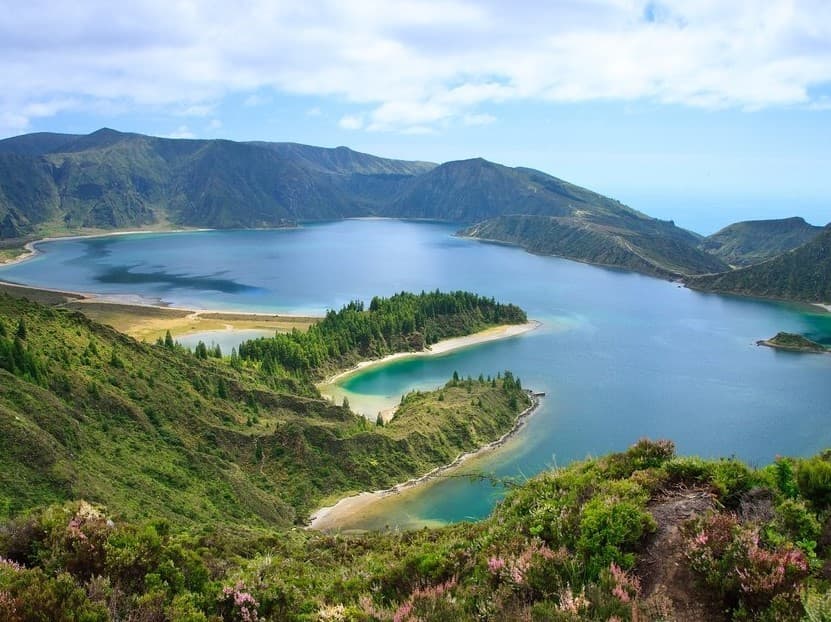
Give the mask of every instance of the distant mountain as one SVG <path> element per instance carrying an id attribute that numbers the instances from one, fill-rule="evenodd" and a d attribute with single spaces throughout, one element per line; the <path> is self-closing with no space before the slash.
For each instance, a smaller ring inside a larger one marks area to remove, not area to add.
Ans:
<path id="1" fill-rule="evenodd" d="M 553 216 L 569 216 L 580 210 L 586 210 L 598 216 L 624 214 L 640 217 L 644 216 L 616 201 L 535 170 L 524 168 L 511 168 L 477 158 L 469 160 L 448 162 L 408 181 L 399 196 L 394 199 L 384 214 L 392 216 L 446 220 L 461 223 L 475 223 L 492 217 L 510 214 L 529 214 Z"/>
<path id="2" fill-rule="evenodd" d="M 799 216 L 785 219 L 749 221 L 735 223 L 702 240 L 699 247 L 703 250 L 715 255 L 731 266 L 742 267 L 762 262 L 796 248 L 809 241 L 822 231 L 822 227 L 811 225 Z"/>
<path id="3" fill-rule="evenodd" d="M 411 177 L 433 169 L 432 163 L 392 160 L 359 153 L 344 147 L 329 149 L 286 143 L 241 143 L 223 140 L 174 140 L 119 132 L 106 128 L 88 135 L 35 134 L 0 140 L 0 231 L 4 237 L 16 237 L 37 231 L 39 226 L 51 231 L 80 228 L 116 229 L 156 223 L 217 228 L 279 226 L 300 220 L 316 220 L 375 214 Z"/>
<path id="4" fill-rule="evenodd" d="M 34 156 L 41 155 L 59 150 L 66 145 L 81 138 L 80 135 L 40 132 L 28 134 L 10 138 L 0 141 L 0 152 L 12 154 Z"/>
<path id="5" fill-rule="evenodd" d="M 623 212 L 617 216 L 599 217 L 592 213 L 577 211 L 573 216 L 508 215 L 487 220 L 461 232 L 465 236 L 514 244 L 534 253 L 553 255 L 595 264 L 618 267 L 665 278 L 673 278 L 681 275 L 720 272 L 729 268 L 718 258 L 696 248 L 697 239 L 694 235 L 667 222 Z"/>
<path id="6" fill-rule="evenodd" d="M 759 297 L 814 302 L 831 302 L 831 225 L 827 225 L 813 240 L 795 249 L 762 263 L 722 274 L 709 275 L 689 278 L 686 283 L 690 288 L 721 293 L 731 293 Z"/>
<path id="7" fill-rule="evenodd" d="M 151 225 L 223 228 L 275 227 L 305 221 L 371 216 L 441 220 L 471 226 L 464 234 L 518 244 L 533 251 L 635 270 L 664 277 L 725 271 L 728 265 L 697 248 L 701 238 L 666 221 L 657 220 L 604 196 L 533 169 L 507 167 L 481 159 L 450 162 L 439 165 L 382 158 L 341 147 L 329 149 L 292 143 L 238 142 L 223 140 L 176 140 L 120 132 L 105 128 L 88 135 L 33 134 L 0 141 L 0 235 L 4 238 L 90 229 L 121 229 Z"/>
<path id="8" fill-rule="evenodd" d="M 668 222 L 651 218 L 614 200 L 533 169 L 507 167 L 480 159 L 446 163 L 408 181 L 402 192 L 383 213 L 390 216 L 449 220 L 462 223 L 478 223 L 460 232 L 466 236 L 515 244 L 533 252 L 561 256 L 591 263 L 621 267 L 662 277 L 723 271 L 728 267 L 718 259 L 696 248 L 699 237 Z"/>

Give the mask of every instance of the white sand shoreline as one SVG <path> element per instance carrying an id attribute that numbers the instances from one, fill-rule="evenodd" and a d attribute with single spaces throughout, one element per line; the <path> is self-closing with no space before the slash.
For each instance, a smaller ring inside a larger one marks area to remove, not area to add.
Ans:
<path id="1" fill-rule="evenodd" d="M 831 303 L 811 303 L 813 306 L 818 307 L 826 311 L 827 312 L 831 313 Z"/>
<path id="2" fill-rule="evenodd" d="M 361 510 L 381 499 L 400 493 L 431 481 L 451 470 L 458 468 L 467 461 L 482 454 L 502 446 L 516 434 L 536 411 L 540 404 L 540 398 L 531 394 L 532 404 L 518 415 L 511 429 L 498 439 L 469 452 L 463 453 L 456 457 L 451 463 L 437 467 L 423 475 L 385 489 L 363 492 L 342 498 L 333 505 L 320 508 L 313 513 L 306 528 L 320 531 L 335 530 L 346 520 Z"/>
<path id="3" fill-rule="evenodd" d="M 535 330 L 543 324 L 536 320 L 531 320 L 523 324 L 511 324 L 495 326 L 470 335 L 442 340 L 432 345 L 428 349 L 416 352 L 402 352 L 388 355 L 379 359 L 363 361 L 351 368 L 333 375 L 317 385 L 319 389 L 335 383 L 354 374 L 364 371 L 368 368 L 384 365 L 399 359 L 428 357 L 441 355 L 464 348 L 488 342 L 514 337 Z"/>

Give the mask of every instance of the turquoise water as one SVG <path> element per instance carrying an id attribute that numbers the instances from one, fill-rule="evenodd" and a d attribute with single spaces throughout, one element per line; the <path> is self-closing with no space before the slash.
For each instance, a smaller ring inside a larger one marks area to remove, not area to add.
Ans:
<path id="1" fill-rule="evenodd" d="M 653 278 L 525 253 L 519 249 L 458 239 L 447 225 L 372 220 L 336 222 L 293 230 L 149 234 L 45 243 L 36 259 L 0 270 L 1 279 L 41 286 L 114 295 L 133 295 L 187 307 L 318 314 L 357 298 L 364 300 L 402 290 L 466 289 L 521 305 L 543 327 L 525 335 L 436 357 L 400 361 L 344 380 L 342 390 L 378 403 L 394 403 L 408 388 L 440 385 L 455 372 L 474 376 L 512 369 L 528 387 L 548 393 L 540 409 L 512 444 L 475 462 L 470 468 L 502 476 L 531 476 L 545 467 L 626 447 L 640 437 L 672 438 L 681 453 L 715 456 L 734 455 L 759 465 L 770 462 L 777 454 L 806 455 L 831 446 L 831 356 L 789 354 L 753 345 L 783 329 L 831 343 L 831 315 L 794 305 L 702 294 Z M 500 493 L 488 484 L 452 477 L 394 503 L 360 526 L 455 520 L 486 515 Z"/>
<path id="2" fill-rule="evenodd" d="M 262 337 L 274 336 L 274 331 L 270 330 L 250 329 L 226 329 L 228 330 L 217 329 L 190 333 L 177 337 L 176 341 L 190 350 L 194 350 L 200 341 L 204 343 L 209 347 L 219 346 L 223 354 L 229 355 L 232 349 L 238 347 L 241 342 Z"/>

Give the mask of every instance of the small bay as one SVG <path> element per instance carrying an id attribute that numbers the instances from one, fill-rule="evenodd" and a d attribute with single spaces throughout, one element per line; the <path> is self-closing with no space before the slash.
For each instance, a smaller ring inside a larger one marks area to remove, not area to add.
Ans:
<path id="1" fill-rule="evenodd" d="M 464 465 L 466 470 L 520 479 L 579 458 L 621 450 L 641 437 L 673 438 L 681 453 L 712 457 L 734 455 L 757 465 L 769 463 L 777 455 L 807 455 L 831 446 L 831 356 L 792 354 L 755 346 L 755 342 L 783 331 L 802 333 L 815 340 L 831 344 L 831 315 L 808 306 L 702 294 L 659 279 L 526 253 L 519 249 L 455 238 L 449 225 L 380 220 L 350 220 L 275 231 L 221 231 L 128 235 L 40 243 L 41 254 L 28 261 L 0 269 L 0 279 L 42 287 L 130 297 L 187 308 L 319 315 L 353 300 L 403 291 L 465 289 L 520 305 L 544 326 L 527 334 L 434 357 L 403 359 L 345 378 L 339 385 L 351 401 L 366 399 L 376 408 L 395 404 L 405 391 L 443 384 L 456 370 L 463 376 L 493 375 L 510 368 L 527 387 L 547 393 L 538 412 L 508 445 Z M 390 499 L 354 527 L 407 525 L 482 517 L 502 493 L 486 481 L 455 476 Z"/>

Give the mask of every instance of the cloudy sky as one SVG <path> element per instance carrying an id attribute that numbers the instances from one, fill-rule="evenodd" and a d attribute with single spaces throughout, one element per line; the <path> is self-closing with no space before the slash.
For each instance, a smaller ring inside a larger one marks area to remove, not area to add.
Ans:
<path id="1" fill-rule="evenodd" d="M 802 214 L 817 224 L 831 220 L 831 8 L 828 0 L 560 0 L 449 0 L 250 1 L 230 2 L 151 0 L 126 3 L 0 0 L 0 137 L 38 131 L 85 133 L 103 127 L 174 137 L 285 140 L 328 146 L 343 145 L 389 157 L 442 161 L 478 156 L 511 165 L 531 166 L 610 195 L 643 210 L 701 230 L 741 217 Z"/>

